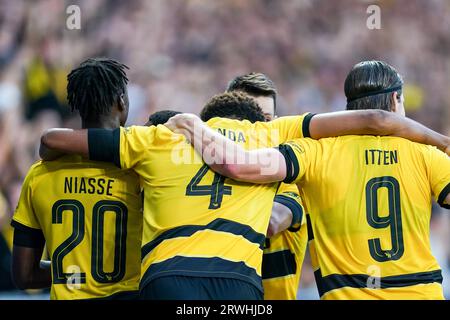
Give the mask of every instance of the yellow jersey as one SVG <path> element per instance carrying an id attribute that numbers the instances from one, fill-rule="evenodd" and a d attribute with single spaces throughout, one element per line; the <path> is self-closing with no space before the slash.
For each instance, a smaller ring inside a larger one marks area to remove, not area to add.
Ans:
<path id="1" fill-rule="evenodd" d="M 266 239 L 263 255 L 262 274 L 265 300 L 295 300 L 297 296 L 303 262 L 307 244 L 307 235 L 306 220 L 302 203 L 297 186 L 294 184 L 286 184 L 282 183 L 274 200 L 290 208 L 294 215 L 299 214 L 300 226 L 291 228 Z"/>
<path id="2" fill-rule="evenodd" d="M 138 291 L 140 276 L 140 247 L 142 235 L 142 212 L 139 179 L 134 172 L 121 170 L 110 164 L 82 160 L 79 156 L 66 156 L 55 161 L 38 162 L 31 167 L 25 179 L 18 204 L 13 217 L 12 225 L 16 228 L 29 228 L 42 231 L 51 260 L 52 282 L 50 299 L 83 299 L 112 297 Z"/>
<path id="3" fill-rule="evenodd" d="M 430 249 L 429 235 L 432 195 L 442 204 L 450 189 L 450 160 L 447 155 L 433 147 L 414 143 L 404 139 L 392 137 L 348 136 L 318 140 L 300 139 L 284 145 L 286 158 L 292 169 L 287 181 L 297 183 L 306 206 L 312 261 L 319 293 L 322 299 L 443 299 L 441 270 Z"/>
<path id="4" fill-rule="evenodd" d="M 132 169 L 140 176 L 144 191 L 144 214 L 141 288 L 157 277 L 176 275 L 232 278 L 246 281 L 262 291 L 261 274 L 262 252 L 272 206 L 279 183 L 258 185 L 233 181 L 211 171 L 202 161 L 183 135 L 175 134 L 162 125 L 147 127 L 135 126 L 114 131 L 116 144 L 113 148 L 116 152 L 113 157 L 122 169 Z M 276 146 L 277 142 L 290 140 L 293 136 L 301 137 L 308 132 L 308 125 L 311 114 L 301 116 L 285 117 L 267 123 L 215 118 L 208 121 L 208 125 L 246 148 L 256 148 Z"/>

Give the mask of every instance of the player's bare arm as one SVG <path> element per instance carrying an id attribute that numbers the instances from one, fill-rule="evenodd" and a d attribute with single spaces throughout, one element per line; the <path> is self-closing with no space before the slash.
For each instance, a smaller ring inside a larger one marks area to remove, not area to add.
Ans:
<path id="1" fill-rule="evenodd" d="M 64 154 L 78 154 L 88 158 L 89 151 L 88 140 L 88 130 L 85 129 L 81 130 L 76 130 L 59 128 L 57 129 L 49 129 L 42 135 L 39 153 L 43 160 L 53 160 Z"/>
<path id="2" fill-rule="evenodd" d="M 413 120 L 388 111 L 380 110 L 350 110 L 337 112 L 318 114 L 311 119 L 309 130 L 312 138 L 317 139 L 345 135 L 366 135 L 395 136 L 404 138 L 419 143 L 435 146 L 450 155 L 450 137 L 440 134 Z"/>
<path id="3" fill-rule="evenodd" d="M 43 249 L 43 247 L 37 248 L 32 248 L 15 245 L 14 244 L 12 258 L 12 274 L 13 280 L 17 287 L 22 290 L 29 289 L 41 289 L 51 287 L 51 272 L 50 268 L 41 268 L 41 260 Z"/>
<path id="4" fill-rule="evenodd" d="M 247 151 L 237 144 L 210 128 L 199 118 L 192 114 L 181 114 L 173 117 L 165 124 L 168 128 L 175 132 L 184 134 L 199 154 L 202 155 L 203 161 L 211 167 L 211 169 L 223 175 L 236 180 L 241 181 L 257 183 L 270 183 L 284 180 L 286 176 L 286 166 L 284 157 L 276 148 L 270 148 Z"/>
<path id="5" fill-rule="evenodd" d="M 192 114 L 180 114 L 171 118 L 165 125 L 172 130 L 184 134 L 204 160 L 214 171 L 231 178 L 241 181 L 259 183 L 266 183 L 283 180 L 286 176 L 286 165 L 283 155 L 276 149 L 264 149 L 248 151 L 208 127 L 196 116 Z M 317 115 L 311 119 L 310 128 L 311 136 L 316 139 L 332 136 L 355 134 L 368 134 L 400 136 L 422 143 L 431 143 L 443 150 L 448 150 L 448 144 L 449 138 L 434 131 L 410 119 L 380 110 L 357 110 Z"/>
<path id="6" fill-rule="evenodd" d="M 269 238 L 281 232 L 287 230 L 291 226 L 293 218 L 293 214 L 290 208 L 278 202 L 273 203 L 272 211 L 267 232 L 267 237 Z"/>

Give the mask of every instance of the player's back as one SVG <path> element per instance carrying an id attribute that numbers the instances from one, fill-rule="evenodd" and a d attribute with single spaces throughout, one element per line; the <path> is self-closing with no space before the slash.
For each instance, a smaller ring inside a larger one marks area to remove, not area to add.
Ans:
<path id="1" fill-rule="evenodd" d="M 202 161 L 182 135 L 175 135 L 162 125 L 155 127 L 133 127 L 121 130 L 120 143 L 121 168 L 133 168 L 141 177 L 144 188 L 144 228 L 142 253 L 143 263 L 141 287 L 158 277 L 175 275 L 231 278 L 246 281 L 261 290 L 261 273 L 262 251 L 274 197 L 279 183 L 257 185 L 233 181 L 211 171 Z M 274 146 L 280 142 L 276 134 L 272 136 L 270 130 L 271 124 L 251 124 L 250 122 L 215 118 L 208 122 L 209 125 L 247 148 Z M 301 127 L 292 126 L 294 131 L 301 132 Z M 302 118 L 298 117 L 297 125 L 301 126 Z"/>
<path id="2" fill-rule="evenodd" d="M 299 164 L 309 166 L 303 177 L 298 183 L 308 211 L 310 247 L 319 293 L 325 299 L 443 299 L 440 268 L 430 249 L 429 236 L 432 196 L 434 192 L 437 200 L 439 194 L 450 181 L 450 173 L 438 171 L 444 167 L 449 168 L 447 156 L 434 148 L 399 138 L 389 137 L 349 136 L 313 141 L 307 139 L 297 145 L 297 154 L 303 154 L 305 159 L 309 157 L 309 163 Z"/>
<path id="3" fill-rule="evenodd" d="M 140 277 L 140 249 L 142 230 L 142 216 L 139 180 L 135 172 L 122 170 L 110 164 L 86 161 L 74 156 L 66 156 L 56 161 L 46 162 L 38 161 L 30 170 L 24 184 L 23 193 L 14 217 L 14 221 L 32 228 L 41 229 L 45 238 L 48 251 L 51 258 L 52 280 L 51 299 L 80 299 L 136 296 Z"/>

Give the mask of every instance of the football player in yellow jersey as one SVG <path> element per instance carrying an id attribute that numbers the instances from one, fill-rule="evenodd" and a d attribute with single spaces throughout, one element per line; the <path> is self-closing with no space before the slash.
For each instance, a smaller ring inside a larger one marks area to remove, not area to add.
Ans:
<path id="1" fill-rule="evenodd" d="M 307 234 L 305 210 L 296 185 L 281 183 L 277 193 L 274 199 L 274 204 L 270 223 L 277 217 L 282 220 L 278 222 L 280 225 L 276 233 L 268 232 L 263 255 L 262 275 L 264 290 L 264 299 L 269 300 L 296 300 L 301 274 L 302 267 L 307 243 Z M 289 210 L 290 215 L 286 215 L 285 210 Z"/>
<path id="2" fill-rule="evenodd" d="M 20 289 L 51 287 L 51 299 L 88 299 L 92 298 L 123 299 L 137 298 L 140 276 L 140 247 L 142 235 L 142 212 L 139 179 L 135 172 L 122 170 L 113 165 L 83 160 L 80 156 L 64 156 L 57 161 L 45 162 L 40 161 L 33 165 L 25 178 L 19 202 L 13 217 L 12 225 L 15 229 L 13 253 L 13 279 Z M 80 112 L 83 128 L 103 128 L 112 129 L 124 124 L 127 118 L 128 108 L 126 66 L 110 59 L 88 59 L 68 75 L 68 101 L 72 109 Z M 51 258 L 51 271 L 39 268 L 39 263 L 44 246 L 45 242 Z"/>
<path id="3" fill-rule="evenodd" d="M 214 161 L 207 161 L 215 171 L 240 181 L 260 183 L 277 181 L 294 182 L 298 184 L 308 212 L 308 225 L 311 239 L 310 248 L 319 293 L 323 299 L 443 299 L 441 270 L 431 251 L 429 241 L 429 229 L 432 195 L 442 207 L 450 209 L 450 159 L 446 154 L 433 147 L 414 143 L 404 139 L 392 137 L 350 136 L 318 140 L 298 139 L 274 149 L 247 151 L 220 136 L 191 117 L 176 116 L 166 125 L 172 128 L 182 127 L 199 152 L 216 152 Z M 369 105 L 404 115 L 402 88 L 403 81 L 395 69 L 381 61 L 367 61 L 356 65 L 347 77 L 345 85 L 348 109 L 360 109 Z M 441 149 L 450 154 L 449 137 L 442 137 Z M 197 133 L 193 134 L 188 122 L 197 122 Z M 247 159 L 246 163 L 236 163 L 233 158 Z M 273 172 L 261 171 L 267 166 L 273 168 Z"/>
<path id="4" fill-rule="evenodd" d="M 262 275 L 265 299 L 295 299 L 298 288 L 300 273 L 307 241 L 306 227 L 301 200 L 296 185 L 281 184 L 274 199 L 271 216 L 267 233 L 271 239 L 267 238 L 265 243 L 262 266 Z M 202 120 L 206 121 L 219 115 L 225 118 L 231 117 L 248 120 L 253 123 L 257 121 L 265 121 L 265 117 L 271 112 L 264 113 L 262 109 L 256 106 L 249 105 L 245 108 L 236 108 L 236 105 L 228 100 L 218 100 L 215 104 L 209 104 L 202 110 L 201 115 Z M 172 110 L 162 110 L 151 115 L 146 125 L 153 125 L 164 124 L 173 116 L 180 113 Z M 299 231 L 300 225 L 305 226 Z M 283 232 L 289 227 L 290 231 Z"/>
<path id="5" fill-rule="evenodd" d="M 95 159 L 116 159 L 121 168 L 133 168 L 141 177 L 144 187 L 144 229 L 142 253 L 142 273 L 141 290 L 144 298 L 157 299 L 262 299 L 261 273 L 262 251 L 273 199 L 278 188 L 278 183 L 261 187 L 257 185 L 229 182 L 220 176 L 213 173 L 198 159 L 190 159 L 196 154 L 182 135 L 175 135 L 162 125 L 147 127 L 133 127 L 111 132 L 111 141 L 104 140 L 102 149 L 111 152 Z M 229 136 L 233 135 L 246 146 L 275 145 L 291 136 L 300 136 L 307 128 L 304 119 L 312 116 L 298 116 L 282 119 L 271 123 L 242 121 L 216 118 L 210 121 L 211 125 Z M 65 141 L 62 150 L 76 148 L 84 143 L 82 153 L 93 152 L 88 146 L 98 140 L 98 133 L 89 130 L 83 141 L 79 141 L 77 131 L 73 137 L 66 131 L 61 132 Z M 230 93 L 211 99 L 211 105 L 226 100 L 231 104 L 259 108 L 253 99 L 241 93 Z M 43 140 L 48 143 L 58 131 L 51 131 Z M 279 135 L 270 134 L 270 130 L 276 131 Z M 115 140 L 114 135 L 120 135 L 119 140 Z"/>
<path id="6" fill-rule="evenodd" d="M 307 235 L 306 220 L 303 215 L 304 211 L 298 189 L 295 184 L 289 185 L 281 184 L 274 201 L 263 257 L 262 274 L 264 293 L 264 299 L 271 300 L 289 300 L 296 299 L 307 242 Z M 250 73 L 235 77 L 228 85 L 227 91 L 242 91 L 254 98 L 263 111 L 265 120 L 270 121 L 276 118 L 276 112 L 277 90 L 272 80 L 262 73 Z M 204 122 L 215 116 L 220 116 L 212 110 L 206 113 L 204 109 L 200 117 Z M 234 110 L 230 110 L 230 116 Z"/>
<path id="7" fill-rule="evenodd" d="M 131 168 L 140 175 L 144 190 L 144 219 L 143 236 L 141 294 L 144 298 L 161 299 L 262 299 L 261 275 L 262 251 L 273 199 L 279 183 L 268 184 L 263 186 L 232 181 L 212 172 L 197 156 L 184 137 L 161 126 L 120 128 L 115 130 L 82 130 L 54 129 L 46 132 L 40 141 L 47 147 L 63 152 L 80 154 L 96 160 L 110 161 L 123 168 Z M 319 137 L 363 133 L 380 134 L 395 133 L 441 145 L 441 136 L 423 127 L 381 111 L 354 111 L 315 115 L 308 114 L 301 116 L 285 117 L 269 122 L 255 122 L 216 118 L 209 120 L 208 125 L 247 148 L 252 149 L 262 146 L 273 146 L 278 142 L 304 136 Z M 223 99 L 233 100 L 236 105 L 255 104 L 254 100 L 238 93 L 227 93 L 212 99 L 210 103 Z"/>

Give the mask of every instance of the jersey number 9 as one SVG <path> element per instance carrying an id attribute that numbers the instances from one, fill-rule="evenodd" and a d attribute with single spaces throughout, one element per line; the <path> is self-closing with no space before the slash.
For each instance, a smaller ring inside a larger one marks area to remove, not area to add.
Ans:
<path id="1" fill-rule="evenodd" d="M 402 229 L 401 204 L 400 201 L 400 189 L 398 181 L 393 177 L 387 176 L 370 179 L 366 185 L 366 214 L 367 220 L 370 226 L 377 229 L 382 229 L 390 227 L 391 241 L 392 245 L 390 250 L 383 250 L 381 247 L 381 242 L 379 238 L 371 239 L 368 240 L 369 250 L 373 259 L 379 262 L 383 262 L 400 259 L 404 252 L 404 247 Z M 386 188 L 388 193 L 388 201 L 389 215 L 385 216 L 379 216 L 378 199 L 378 191 L 382 188 Z"/>

